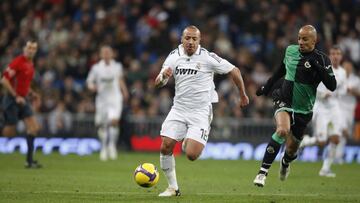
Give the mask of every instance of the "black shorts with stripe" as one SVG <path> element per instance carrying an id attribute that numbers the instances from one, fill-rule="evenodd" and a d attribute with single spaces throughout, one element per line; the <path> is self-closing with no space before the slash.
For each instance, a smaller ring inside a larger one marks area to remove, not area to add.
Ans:
<path id="1" fill-rule="evenodd" d="M 294 112 L 290 105 L 289 105 L 282 101 L 278 100 L 274 100 L 274 106 L 275 114 L 281 111 L 285 111 L 285 112 L 289 113 L 291 121 L 291 129 L 290 129 L 294 137 L 300 142 L 303 138 L 303 136 L 308 124 L 311 121 L 313 113 L 306 114 L 298 113 Z"/>

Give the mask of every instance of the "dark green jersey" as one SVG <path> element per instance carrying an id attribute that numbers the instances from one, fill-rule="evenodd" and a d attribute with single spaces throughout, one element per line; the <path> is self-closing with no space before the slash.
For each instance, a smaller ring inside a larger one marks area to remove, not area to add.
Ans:
<path id="1" fill-rule="evenodd" d="M 272 95 L 275 100 L 280 100 L 287 104 L 284 108 L 288 108 L 288 110 L 297 113 L 307 114 L 312 112 L 316 96 L 316 90 L 320 82 L 323 82 L 327 88 L 333 91 L 336 87 L 336 81 L 333 73 L 330 59 L 323 53 L 315 49 L 311 52 L 307 53 L 300 53 L 298 45 L 291 45 L 287 47 L 284 58 L 283 63 L 278 71 L 270 78 L 265 86 L 265 90 L 270 90 L 277 80 L 284 76 L 284 80 L 279 89 L 275 90 Z"/>

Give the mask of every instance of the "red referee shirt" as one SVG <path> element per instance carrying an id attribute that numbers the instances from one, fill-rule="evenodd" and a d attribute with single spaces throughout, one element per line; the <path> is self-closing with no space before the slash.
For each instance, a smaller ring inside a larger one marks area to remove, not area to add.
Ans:
<path id="1" fill-rule="evenodd" d="M 17 95 L 24 97 L 29 93 L 31 82 L 33 78 L 34 74 L 34 67 L 33 62 L 27 59 L 24 55 L 19 55 L 21 56 L 18 56 L 14 59 L 12 61 L 9 65 L 4 72 L 4 77 L 8 79 L 11 83 L 12 86 L 15 90 Z"/>

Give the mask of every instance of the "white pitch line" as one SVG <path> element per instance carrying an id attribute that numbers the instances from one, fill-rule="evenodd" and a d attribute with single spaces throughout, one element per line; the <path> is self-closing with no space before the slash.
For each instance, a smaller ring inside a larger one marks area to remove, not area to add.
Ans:
<path id="1" fill-rule="evenodd" d="M 253 197 L 260 196 L 281 196 L 302 197 L 316 197 L 325 196 L 330 197 L 328 196 L 341 197 L 360 197 L 360 194 L 299 194 L 299 195 L 287 193 L 269 194 L 246 193 L 223 193 L 203 192 L 201 193 L 188 193 L 188 195 L 197 195 L 218 196 L 255 196 Z M 27 191 L 27 193 L 38 194 L 45 194 L 49 193 L 58 194 L 97 194 L 99 195 L 104 194 L 104 195 L 108 194 L 117 195 L 121 194 L 130 195 L 153 196 L 153 193 L 129 192 L 120 191 L 118 192 L 93 192 L 85 191 L 87 192 L 77 191 L 59 191 L 56 190 L 52 191 Z M 23 193 L 26 191 L 0 191 L 0 195 L 2 193 Z"/>
<path id="2" fill-rule="evenodd" d="M 207 195 L 212 196 L 210 195 L 218 196 L 216 195 L 233 196 L 282 196 L 305 197 L 314 197 L 327 196 L 346 197 L 360 197 L 360 194 L 298 194 L 300 195 L 295 194 L 285 193 L 269 194 L 265 194 L 249 193 L 209 193 L 211 192 L 207 193 L 206 192 L 202 193 L 195 193 L 198 195 Z"/>

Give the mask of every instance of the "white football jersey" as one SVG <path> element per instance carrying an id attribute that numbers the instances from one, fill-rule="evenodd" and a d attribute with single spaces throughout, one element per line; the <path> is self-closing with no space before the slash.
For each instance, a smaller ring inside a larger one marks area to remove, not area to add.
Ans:
<path id="1" fill-rule="evenodd" d="M 114 101 L 119 102 L 122 98 L 119 81 L 123 74 L 122 64 L 115 61 L 116 60 L 111 60 L 109 64 L 106 64 L 104 60 L 102 60 L 92 66 L 86 81 L 88 85 L 90 83 L 95 85 L 97 89 L 96 103 L 102 102 L 101 103 L 105 102 L 105 103 Z"/>
<path id="2" fill-rule="evenodd" d="M 173 72 L 173 76 L 175 80 L 175 88 L 174 107 L 185 108 L 185 109 L 192 108 L 200 108 L 209 105 L 209 104 L 218 102 L 218 96 L 215 90 L 215 86 L 213 81 L 214 73 L 225 74 L 231 71 L 235 66 L 224 59 L 211 52 L 209 52 L 205 49 L 199 46 L 195 53 L 191 56 L 186 55 L 182 44 L 170 53 L 163 64 L 162 71 L 166 68 L 170 67 Z"/>
<path id="3" fill-rule="evenodd" d="M 347 92 L 346 93 L 340 100 L 340 105 L 341 109 L 350 113 L 353 113 L 355 109 L 356 103 L 357 101 L 355 96 Z M 349 88 L 354 89 L 360 92 L 360 79 L 357 75 L 353 74 L 351 74 L 346 78 L 345 85 L 346 90 Z"/>
<path id="4" fill-rule="evenodd" d="M 326 111 L 334 112 L 335 109 L 338 113 L 340 109 L 339 103 L 340 101 L 346 93 L 347 92 L 345 83 L 346 81 L 346 71 L 341 67 L 337 67 L 339 68 L 333 68 L 333 71 L 336 79 L 337 85 L 336 90 L 333 92 L 327 89 L 323 83 L 320 83 L 317 89 L 317 94 L 316 101 L 314 107 L 314 111 L 317 112 L 322 112 Z M 330 96 L 325 98 L 326 93 L 327 94 L 331 95 Z"/>

